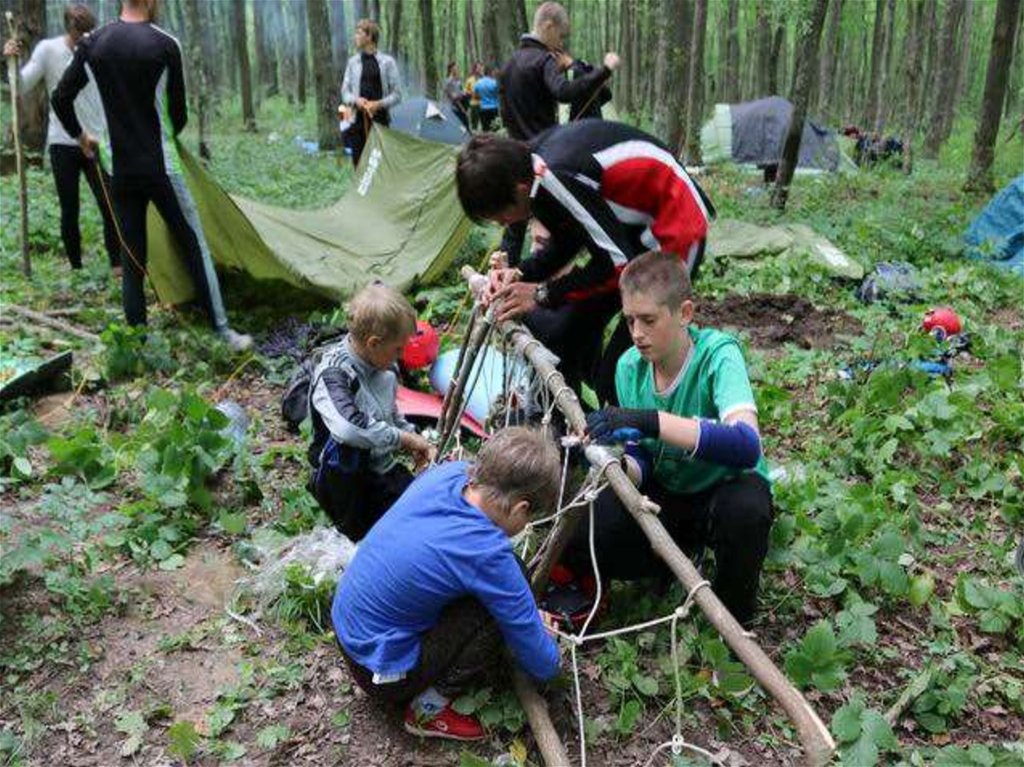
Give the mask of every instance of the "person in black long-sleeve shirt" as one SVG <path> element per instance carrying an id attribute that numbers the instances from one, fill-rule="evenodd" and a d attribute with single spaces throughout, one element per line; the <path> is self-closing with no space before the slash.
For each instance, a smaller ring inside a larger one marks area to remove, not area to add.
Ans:
<path id="1" fill-rule="evenodd" d="M 51 100 L 54 111 L 68 133 L 77 140 L 87 158 L 93 155 L 97 141 L 80 124 L 73 107 L 75 96 L 86 86 L 91 71 L 99 90 L 108 126 L 112 151 L 112 195 L 126 253 L 122 278 L 124 312 L 129 325 L 145 325 L 147 316 L 144 282 L 147 259 L 146 212 L 150 201 L 156 206 L 182 250 L 199 299 L 217 332 L 235 351 L 250 347 L 253 339 L 229 328 L 212 259 L 203 234 L 195 204 L 180 173 L 178 153 L 171 142 L 186 126 L 187 112 L 181 50 L 177 39 L 152 23 L 158 0 L 123 0 L 121 18 L 83 37 Z"/>

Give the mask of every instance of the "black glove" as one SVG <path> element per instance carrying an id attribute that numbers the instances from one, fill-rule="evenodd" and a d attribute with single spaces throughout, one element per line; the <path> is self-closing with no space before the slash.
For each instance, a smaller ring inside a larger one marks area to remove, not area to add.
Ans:
<path id="1" fill-rule="evenodd" d="M 587 434 L 595 442 L 605 444 L 613 442 L 634 441 L 641 438 L 657 439 L 660 434 L 658 411 L 653 409 L 630 409 L 614 407 L 607 407 L 587 415 Z"/>

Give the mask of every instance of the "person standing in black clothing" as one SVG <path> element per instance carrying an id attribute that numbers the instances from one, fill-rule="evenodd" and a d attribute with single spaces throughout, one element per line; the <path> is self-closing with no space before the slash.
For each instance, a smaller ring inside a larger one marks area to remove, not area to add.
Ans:
<path id="1" fill-rule="evenodd" d="M 386 127 L 390 124 L 389 110 L 401 101 L 399 74 L 396 62 L 392 57 L 379 52 L 377 48 L 380 32 L 379 24 L 370 19 L 362 19 L 357 23 L 354 40 L 358 53 L 349 58 L 342 83 L 341 96 L 343 104 L 356 109 L 351 125 L 345 133 L 345 142 L 352 152 L 354 165 L 358 166 L 368 135 L 371 121 Z"/>
<path id="2" fill-rule="evenodd" d="M 52 104 L 56 116 L 87 158 L 94 158 L 98 140 L 81 126 L 74 108 L 75 98 L 93 75 L 100 94 L 112 143 L 112 194 L 125 252 L 122 278 L 124 311 L 129 325 L 145 325 L 147 318 L 144 284 L 147 260 L 146 216 L 149 203 L 153 202 L 183 252 L 186 265 L 200 301 L 219 335 L 237 352 L 251 347 L 252 339 L 229 328 L 214 264 L 201 227 L 196 207 L 180 172 L 179 156 L 169 137 L 179 135 L 188 120 L 181 52 L 178 40 L 152 22 L 159 0 L 123 0 L 121 18 L 81 38 L 71 62 L 53 93 Z"/>
<path id="3" fill-rule="evenodd" d="M 527 142 L 558 123 L 558 103 L 583 103 L 603 89 L 620 62 L 618 54 L 606 52 L 603 65 L 570 80 L 566 76 L 566 70 L 573 60 L 564 51 L 565 41 L 570 32 L 569 18 L 565 8 L 557 2 L 543 2 L 536 11 L 531 32 L 522 36 L 520 46 L 499 73 L 501 118 L 509 137 Z M 515 266 L 520 259 L 526 231 L 526 222 L 519 222 L 507 227 L 500 249 L 507 254 L 510 265 Z"/>

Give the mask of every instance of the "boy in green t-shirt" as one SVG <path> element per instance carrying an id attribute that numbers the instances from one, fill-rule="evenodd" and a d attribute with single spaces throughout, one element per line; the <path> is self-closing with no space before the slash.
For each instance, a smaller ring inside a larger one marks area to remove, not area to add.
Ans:
<path id="1" fill-rule="evenodd" d="M 716 567 L 713 589 L 739 622 L 749 624 L 755 612 L 760 571 L 766 553 L 773 512 L 771 492 L 761 448 L 756 407 L 741 350 L 735 338 L 716 330 L 691 327 L 694 311 L 689 279 L 683 263 L 675 255 L 649 252 L 630 262 L 619 277 L 624 317 L 634 345 L 618 359 L 615 382 L 620 407 L 608 407 L 587 416 L 589 438 L 597 442 L 627 442 L 627 453 L 640 468 L 642 491 L 661 507 L 660 520 L 681 549 L 699 556 L 706 546 L 714 550 Z M 601 576 L 628 580 L 668 573 L 639 526 L 610 490 L 599 497 L 595 511 L 595 547 Z M 571 547 L 567 563 L 581 569 L 589 562 L 588 530 L 583 525 Z"/>

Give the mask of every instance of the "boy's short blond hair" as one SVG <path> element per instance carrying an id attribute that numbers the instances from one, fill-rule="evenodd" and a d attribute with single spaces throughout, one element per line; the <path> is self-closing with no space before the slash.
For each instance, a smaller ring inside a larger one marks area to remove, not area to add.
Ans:
<path id="1" fill-rule="evenodd" d="M 692 287 L 687 269 L 683 261 L 675 254 L 656 251 L 648 251 L 627 264 L 620 275 L 619 286 L 621 292 L 649 296 L 659 303 L 674 311 L 692 297 Z"/>
<path id="2" fill-rule="evenodd" d="M 372 19 L 368 18 L 363 18 L 358 21 L 356 25 L 356 29 L 361 29 L 371 40 L 375 45 L 379 43 L 380 27 L 378 23 Z"/>
<path id="3" fill-rule="evenodd" d="M 498 432 L 483 444 L 470 471 L 471 480 L 494 502 L 500 505 L 506 510 L 523 499 L 529 502 L 531 515 L 551 513 L 557 503 L 561 472 L 559 451 L 552 439 L 542 430 L 523 427 L 508 427 Z"/>
<path id="4" fill-rule="evenodd" d="M 376 336 L 385 342 L 413 334 L 416 329 L 416 313 L 405 297 L 398 291 L 382 283 L 374 283 L 363 288 L 352 297 L 347 306 L 349 332 L 357 342 L 366 343 L 371 336 Z"/>

